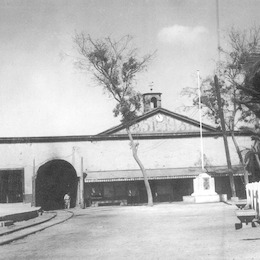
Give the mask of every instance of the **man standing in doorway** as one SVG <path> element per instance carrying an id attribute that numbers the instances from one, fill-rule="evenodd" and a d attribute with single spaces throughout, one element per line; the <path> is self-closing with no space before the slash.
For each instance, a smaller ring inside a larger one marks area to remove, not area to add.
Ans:
<path id="1" fill-rule="evenodd" d="M 69 209 L 70 207 L 70 195 L 71 194 L 67 193 L 64 195 L 64 199 L 65 209 Z"/>

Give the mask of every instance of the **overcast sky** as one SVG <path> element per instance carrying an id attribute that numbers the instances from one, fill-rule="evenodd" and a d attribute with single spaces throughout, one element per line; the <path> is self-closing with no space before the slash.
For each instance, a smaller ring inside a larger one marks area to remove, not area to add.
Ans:
<path id="1" fill-rule="evenodd" d="M 138 90 L 143 93 L 151 91 L 149 86 L 153 81 L 154 91 L 162 92 L 162 107 L 179 113 L 179 108 L 185 101 L 179 94 L 182 88 L 189 86 L 196 87 L 196 71 L 200 69 L 200 75 L 204 77 L 214 72 L 214 62 L 217 58 L 216 7 L 216 0 L 92 0 L 55 0 L 51 1 L 41 0 L 1 0 L 0 5 L 0 55 L 1 59 L 0 82 L 0 136 L 36 136 L 81 135 L 96 134 L 120 123 L 119 119 L 113 117 L 112 110 L 115 103 L 104 94 L 101 88 L 95 85 L 90 76 L 76 69 L 73 63 L 77 54 L 73 42 L 74 32 L 85 32 L 94 38 L 110 36 L 115 39 L 127 34 L 133 35 L 135 44 L 143 54 L 157 50 L 156 57 L 149 67 L 147 72 L 142 74 L 139 79 Z M 219 0 L 220 26 L 221 44 L 225 46 L 224 35 L 226 30 L 232 26 L 243 29 L 259 24 L 260 1 L 254 0 Z"/>

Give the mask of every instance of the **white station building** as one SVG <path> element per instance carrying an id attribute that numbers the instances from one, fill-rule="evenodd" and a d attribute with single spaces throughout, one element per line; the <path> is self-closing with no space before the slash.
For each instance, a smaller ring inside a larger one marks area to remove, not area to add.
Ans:
<path id="1" fill-rule="evenodd" d="M 63 207 L 63 195 L 69 191 L 72 199 L 72 207 L 84 204 L 84 200 L 91 197 L 92 203 L 98 202 L 132 204 L 147 202 L 147 196 L 141 172 L 133 157 L 124 123 L 97 135 L 9 138 L 0 138 L 0 203 L 30 202 L 45 209 L 58 209 Z M 155 202 L 176 201 L 182 200 L 183 196 L 190 196 L 193 192 L 193 179 L 201 173 L 200 123 L 193 119 L 172 112 L 161 107 L 161 93 L 147 93 L 143 95 L 144 101 L 144 113 L 132 122 L 130 129 L 135 140 L 139 143 L 138 154 L 146 169 Z M 231 196 L 224 144 L 221 132 L 212 126 L 202 124 L 205 169 L 208 175 L 214 178 L 216 193 Z M 235 148 L 230 137 L 228 137 L 230 151 L 238 196 L 244 197 L 243 172 Z M 237 133 L 237 140 L 241 149 L 251 146 L 251 137 Z"/>

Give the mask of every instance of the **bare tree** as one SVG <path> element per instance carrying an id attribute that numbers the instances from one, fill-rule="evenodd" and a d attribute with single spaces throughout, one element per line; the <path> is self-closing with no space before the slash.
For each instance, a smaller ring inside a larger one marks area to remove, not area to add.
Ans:
<path id="1" fill-rule="evenodd" d="M 134 141 L 132 134 L 130 130 L 131 122 L 137 117 L 142 105 L 142 95 L 135 90 L 136 75 L 146 70 L 147 66 L 153 57 L 153 54 L 149 54 L 139 58 L 137 55 L 137 50 L 131 46 L 132 42 L 132 36 L 127 35 L 118 40 L 114 40 L 109 37 L 100 39 L 94 39 L 89 35 L 82 34 L 75 34 L 74 41 L 78 51 L 81 56 L 77 61 L 77 66 L 82 69 L 91 72 L 98 84 L 103 87 L 106 93 L 116 101 L 116 105 L 113 111 L 115 117 L 121 116 L 121 122 L 125 125 L 133 155 L 134 158 L 142 172 L 147 193 L 149 207 L 153 205 L 153 197 L 145 168 L 138 156 L 138 143 Z"/>
<path id="2" fill-rule="evenodd" d="M 248 115 L 258 117 L 260 117 L 260 110 L 259 106 L 260 100 L 259 86 L 260 78 L 259 74 L 260 54 L 259 56 L 260 48 L 260 27 L 253 27 L 246 30 L 238 30 L 232 27 L 228 34 L 229 44 L 227 50 L 221 49 L 221 51 L 225 56 L 225 61 L 221 62 L 218 66 L 221 68 L 227 82 L 234 87 L 239 94 L 234 98 L 234 102 L 236 103 L 239 108 L 247 108 L 247 113 L 242 116 L 248 117 Z"/>
<path id="3" fill-rule="evenodd" d="M 240 95 L 241 90 L 237 89 L 234 85 L 226 84 L 221 75 L 219 83 L 219 87 L 221 94 L 221 107 L 224 115 L 224 119 L 225 127 L 230 134 L 238 156 L 240 162 L 244 169 L 244 184 L 246 185 L 248 182 L 248 174 L 246 170 L 245 163 L 243 157 L 242 152 L 236 139 L 235 132 L 239 129 L 239 125 L 252 121 L 254 118 L 251 111 L 245 106 L 237 103 L 236 100 Z M 221 129 L 221 118 L 218 104 L 217 99 L 217 95 L 215 87 L 214 78 L 208 77 L 202 81 L 201 88 L 201 105 L 204 116 L 208 119 L 215 123 L 216 126 Z M 198 107 L 199 100 L 197 88 L 184 88 L 181 94 L 192 98 L 193 102 L 193 106 L 187 106 L 183 109 L 188 110 Z"/>
<path id="4" fill-rule="evenodd" d="M 255 97 L 249 97 L 246 93 L 255 91 L 247 82 L 252 82 L 252 72 L 248 73 L 244 65 L 248 63 L 252 55 L 260 46 L 260 27 L 254 27 L 247 30 L 238 30 L 233 27 L 228 31 L 226 37 L 227 43 L 224 48 L 219 48 L 223 59 L 216 64 L 218 74 L 221 97 L 222 110 L 224 111 L 225 124 L 231 136 L 240 161 L 244 168 L 245 179 L 245 184 L 247 184 L 248 180 L 245 162 L 235 136 L 235 131 L 238 130 L 241 125 L 254 122 L 256 113 L 252 108 L 257 107 L 252 103 L 255 101 Z M 212 74 L 202 81 L 201 91 L 202 95 L 201 98 L 204 114 L 206 117 L 214 121 L 216 125 L 220 126 L 220 117 L 217 104 L 217 99 L 214 84 L 214 77 Z M 182 94 L 193 98 L 193 106 L 198 107 L 198 96 L 196 88 L 185 88 L 182 92 Z M 185 110 L 190 109 L 187 106 Z"/>

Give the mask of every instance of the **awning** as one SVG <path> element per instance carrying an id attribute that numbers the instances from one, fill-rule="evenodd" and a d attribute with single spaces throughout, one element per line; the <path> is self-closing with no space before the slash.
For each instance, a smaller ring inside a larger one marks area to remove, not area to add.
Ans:
<path id="1" fill-rule="evenodd" d="M 137 169 L 135 170 L 127 170 L 105 171 L 88 171 L 87 176 L 84 181 L 87 183 L 100 182 L 109 182 L 134 181 L 143 180 L 142 171 Z M 198 176 L 202 171 L 200 167 L 192 167 L 188 168 L 174 168 L 152 169 L 146 169 L 147 175 L 149 180 L 160 180 L 175 179 L 194 178 Z M 226 166 L 219 166 L 217 167 L 208 167 L 205 169 L 208 174 L 213 177 L 217 177 L 228 176 L 228 170 Z M 240 176 L 244 175 L 243 170 L 244 169 L 240 166 L 233 167 L 234 172 L 234 176 Z"/>

